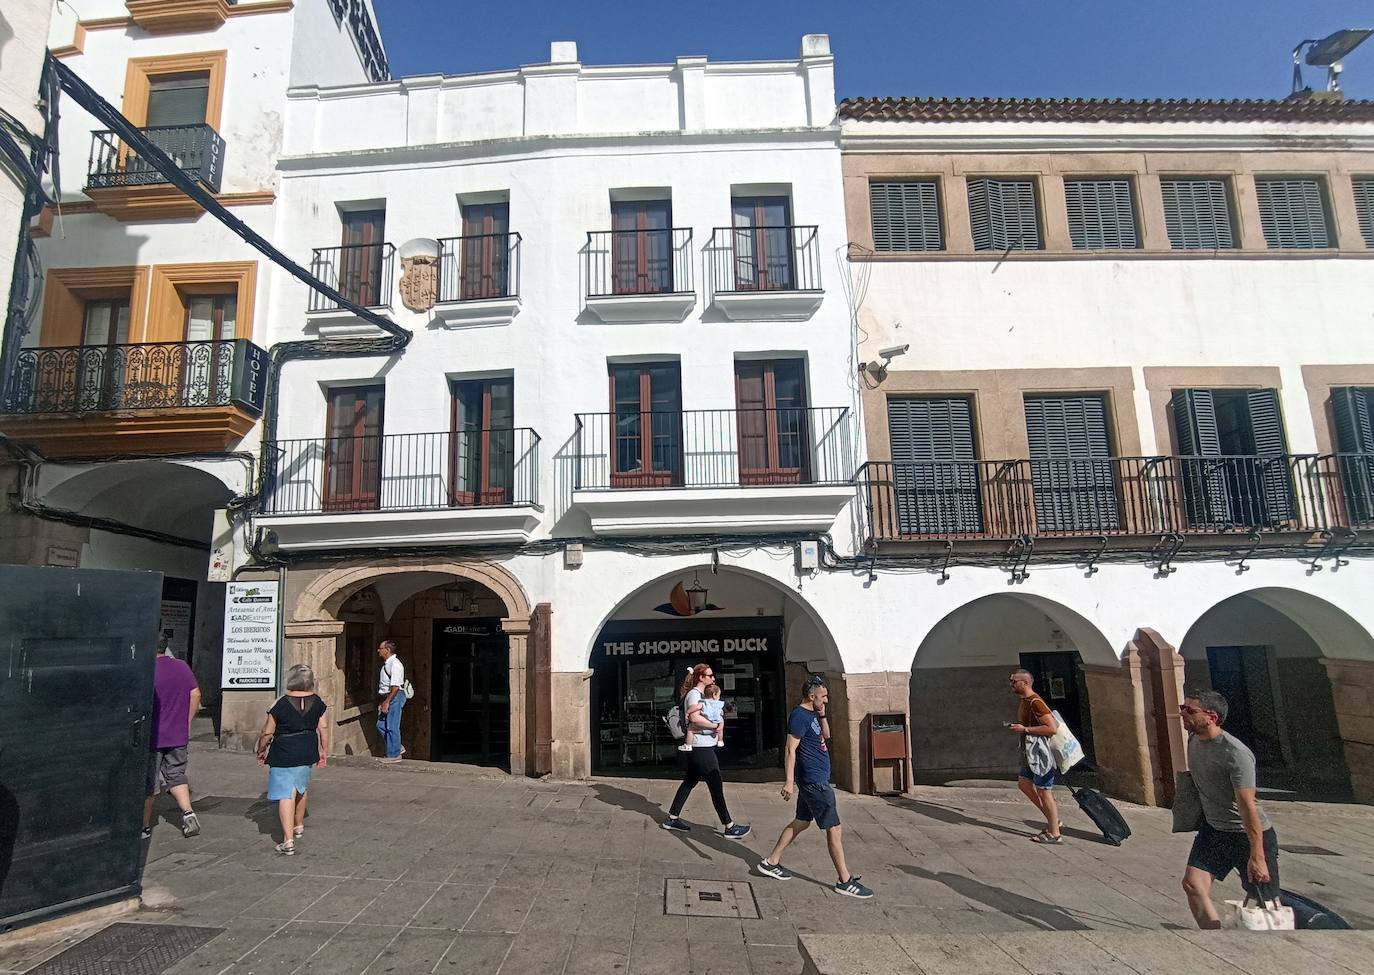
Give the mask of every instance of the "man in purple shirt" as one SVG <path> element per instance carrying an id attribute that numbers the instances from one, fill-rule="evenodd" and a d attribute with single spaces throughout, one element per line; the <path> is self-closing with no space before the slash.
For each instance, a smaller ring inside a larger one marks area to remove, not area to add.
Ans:
<path id="1" fill-rule="evenodd" d="M 192 807 L 186 772 L 188 757 L 187 749 L 191 722 L 200 707 L 201 696 L 194 674 L 185 662 L 160 652 L 156 659 L 146 799 L 142 835 L 145 840 L 151 837 L 154 800 L 164 786 L 172 794 L 182 813 L 182 834 L 188 838 L 200 833 L 200 825 Z"/>

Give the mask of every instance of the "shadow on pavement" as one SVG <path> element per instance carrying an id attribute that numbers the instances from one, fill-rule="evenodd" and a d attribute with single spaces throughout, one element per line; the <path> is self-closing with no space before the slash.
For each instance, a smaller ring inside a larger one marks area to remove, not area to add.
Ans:
<path id="1" fill-rule="evenodd" d="M 979 819 L 965 815 L 957 810 L 933 803 L 911 799 L 901 796 L 887 797 L 889 804 L 943 823 L 954 825 L 967 825 L 976 826 L 1016 836 L 1030 838 L 1035 832 L 1027 832 L 999 823 Z"/>
<path id="2" fill-rule="evenodd" d="M 940 883 L 966 899 L 983 904 L 1003 914 L 1020 919 L 1045 930 L 1068 931 L 1091 930 L 1091 926 L 1078 919 L 1075 915 L 1060 907 L 1013 893 L 1002 888 L 982 883 L 964 875 L 946 872 L 935 872 L 911 865 L 897 864 L 898 869 L 912 876 Z"/>

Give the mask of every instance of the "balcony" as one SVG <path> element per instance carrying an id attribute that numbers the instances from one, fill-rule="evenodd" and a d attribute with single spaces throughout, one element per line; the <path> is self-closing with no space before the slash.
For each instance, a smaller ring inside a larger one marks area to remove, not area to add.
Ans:
<path id="1" fill-rule="evenodd" d="M 202 213 L 199 205 L 170 183 L 166 175 L 110 130 L 93 131 L 86 187 L 85 191 L 100 211 L 122 221 L 153 220 L 193 217 Z M 215 193 L 220 191 L 225 152 L 225 142 L 209 124 L 147 127 L 140 130 L 151 142 L 168 155 L 182 172 Z"/>
<path id="2" fill-rule="evenodd" d="M 707 255 L 710 277 L 712 305 L 730 320 L 770 321 L 808 320 L 820 306 L 825 292 L 821 289 L 818 226 L 763 226 L 715 228 Z"/>
<path id="3" fill-rule="evenodd" d="M 1202 457 L 1133 457 L 1104 459 L 894 462 L 865 463 L 857 475 L 869 539 L 880 542 L 1007 541 L 1017 539 L 1107 539 L 1122 536 L 1278 536 L 1374 527 L 1374 454 Z"/>
<path id="4" fill-rule="evenodd" d="M 598 413 L 576 415 L 573 504 L 587 514 L 597 535 L 673 534 L 678 535 L 772 532 L 825 532 L 852 497 L 852 421 L 848 408 L 791 408 L 781 409 Z"/>
<path id="5" fill-rule="evenodd" d="M 3 427 L 5 434 L 33 445 L 52 456 L 98 456 L 121 452 L 167 453 L 224 450 L 234 445 L 250 430 L 263 410 L 268 362 L 266 351 L 243 339 L 218 342 L 165 343 L 26 349 L 17 354 L 12 381 L 4 398 Z"/>
<path id="6" fill-rule="evenodd" d="M 696 296 L 692 282 L 692 232 L 686 228 L 653 229 L 589 232 L 584 253 L 586 293 L 586 307 L 602 321 L 608 323 L 643 322 L 681 322 L 696 305 Z"/>
<path id="7" fill-rule="evenodd" d="M 537 504 L 539 435 L 530 428 L 505 428 L 468 431 L 285 440 L 264 445 L 267 485 L 260 525 L 273 531 L 282 550 L 334 549 L 367 546 L 525 542 L 539 524 L 543 509 Z"/>
<path id="8" fill-rule="evenodd" d="M 439 240 L 439 277 L 436 303 L 433 310 L 435 317 L 447 327 L 469 327 L 510 324 L 520 309 L 521 236 L 517 233 L 499 233 L 445 238 Z"/>
<path id="9" fill-rule="evenodd" d="M 395 248 L 391 243 L 375 243 L 313 249 L 310 272 L 357 305 L 390 314 L 393 296 Z M 311 290 L 306 320 L 316 327 L 321 337 L 343 338 L 352 337 L 374 337 L 382 334 L 377 328 L 319 292 Z"/>

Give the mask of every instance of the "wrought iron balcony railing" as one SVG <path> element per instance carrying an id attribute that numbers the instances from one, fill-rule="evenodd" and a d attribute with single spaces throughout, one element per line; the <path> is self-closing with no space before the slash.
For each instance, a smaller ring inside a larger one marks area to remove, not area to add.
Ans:
<path id="1" fill-rule="evenodd" d="M 518 297 L 520 293 L 520 233 L 505 233 L 462 236 L 440 239 L 438 302 L 449 302 Z"/>
<path id="2" fill-rule="evenodd" d="M 1271 532 L 1309 532 L 1374 525 L 1374 454 L 1200 457 L 1134 457 L 1099 459 L 895 462 L 869 462 L 856 476 L 870 539 L 883 540 L 1011 539 L 1024 536 L 1049 537 Z"/>
<path id="3" fill-rule="evenodd" d="M 848 484 L 853 469 L 852 426 L 849 408 L 734 409 L 660 412 L 577 413 L 575 433 L 575 489 L 623 489 Z"/>
<path id="4" fill-rule="evenodd" d="M 408 511 L 537 504 L 539 435 L 530 428 L 499 428 L 468 431 L 282 440 L 264 445 L 268 485 L 263 509 L 266 515 L 298 515 L 349 512 Z"/>
<path id="5" fill-rule="evenodd" d="M 395 247 L 390 243 L 375 243 L 313 249 L 310 272 L 355 303 L 365 307 L 383 307 L 392 304 Z M 311 312 L 329 311 L 339 307 L 336 303 L 321 293 L 311 290 L 308 307 Z"/>
<path id="6" fill-rule="evenodd" d="M 226 145 L 221 137 L 209 124 L 146 127 L 140 130 L 151 142 L 168 155 L 179 169 L 215 192 L 220 191 Z M 92 189 L 163 184 L 170 182 L 165 174 L 131 147 L 124 143 L 111 130 L 94 131 L 88 170 L 87 187 Z"/>
<path id="7" fill-rule="evenodd" d="M 692 293 L 692 232 L 688 227 L 588 232 L 585 253 L 587 294 L 590 298 L 620 296 Z"/>
<path id="8" fill-rule="evenodd" d="M 211 342 L 157 343 L 26 349 L 18 351 L 13 374 L 3 402 L 5 412 L 17 414 L 79 413 L 239 405 L 255 415 L 261 413 L 265 388 L 267 353 L 246 339 Z"/>
<path id="9" fill-rule="evenodd" d="M 713 294 L 788 291 L 820 291 L 821 287 L 818 227 L 814 226 L 715 227 L 707 255 Z"/>

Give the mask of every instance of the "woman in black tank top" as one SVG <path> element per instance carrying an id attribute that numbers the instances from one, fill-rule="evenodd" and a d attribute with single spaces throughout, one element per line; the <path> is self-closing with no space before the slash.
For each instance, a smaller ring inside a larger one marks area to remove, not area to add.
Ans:
<path id="1" fill-rule="evenodd" d="M 269 766 L 268 800 L 276 801 L 284 839 L 274 847 L 280 854 L 293 855 L 295 851 L 294 841 L 303 835 L 309 781 L 313 767 L 325 767 L 328 747 L 326 723 L 322 721 L 328 706 L 315 692 L 315 679 L 311 668 L 302 663 L 289 668 L 285 693 L 268 712 L 257 748 L 259 764 Z"/>

